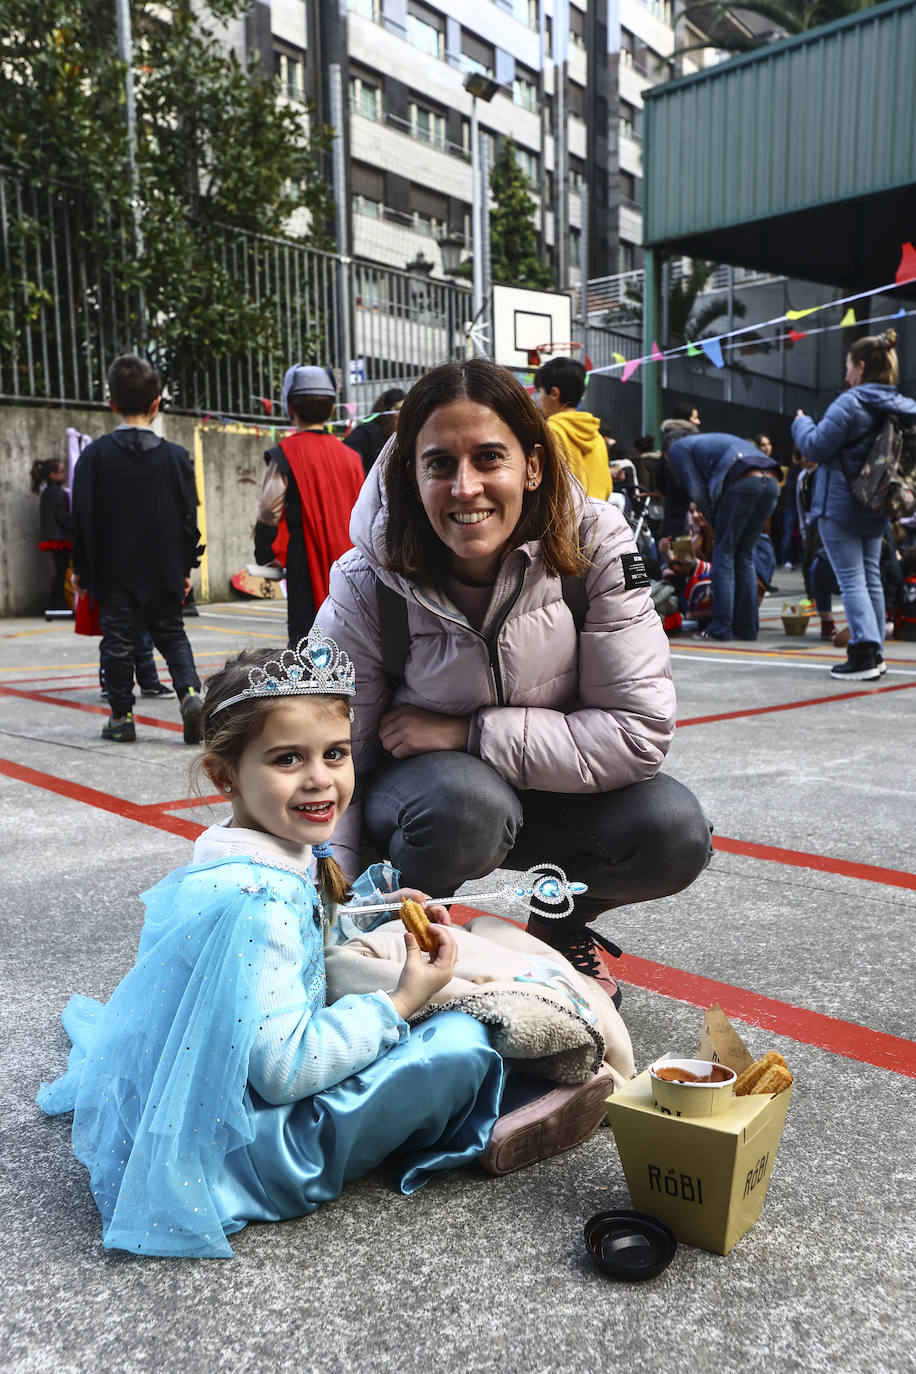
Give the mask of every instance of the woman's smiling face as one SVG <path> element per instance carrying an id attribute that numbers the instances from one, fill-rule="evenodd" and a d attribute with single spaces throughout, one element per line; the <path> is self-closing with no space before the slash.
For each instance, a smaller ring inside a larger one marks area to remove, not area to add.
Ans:
<path id="1" fill-rule="evenodd" d="M 542 456 L 539 446 L 527 457 L 516 435 L 493 409 L 464 397 L 433 410 L 418 434 L 415 457 L 415 476 L 420 499 L 433 530 L 452 553 L 452 572 L 459 580 L 478 585 L 491 585 L 495 580 L 504 551 L 522 513 L 524 492 L 534 490 L 541 482 Z"/>

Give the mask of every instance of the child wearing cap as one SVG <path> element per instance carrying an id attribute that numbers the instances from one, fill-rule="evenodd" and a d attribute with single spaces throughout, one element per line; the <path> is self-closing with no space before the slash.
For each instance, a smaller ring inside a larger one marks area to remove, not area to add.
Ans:
<path id="1" fill-rule="evenodd" d="M 288 636 L 293 646 L 308 634 L 318 608 L 328 596 L 328 577 L 331 564 L 353 544 L 349 536 L 349 516 L 364 479 L 362 464 L 354 452 L 323 429 L 336 407 L 336 386 L 329 372 L 318 366 L 293 365 L 284 376 L 283 403 L 296 431 L 264 454 L 267 467 L 259 502 L 255 532 L 255 560 L 264 565 L 279 562 L 274 545 L 284 517 L 290 537 L 285 559 L 287 582 Z"/>

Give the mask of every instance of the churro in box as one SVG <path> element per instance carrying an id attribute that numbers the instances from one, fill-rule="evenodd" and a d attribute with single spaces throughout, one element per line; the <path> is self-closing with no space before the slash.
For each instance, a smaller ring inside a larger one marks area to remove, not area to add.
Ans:
<path id="1" fill-rule="evenodd" d="M 710 1114 L 678 1114 L 677 1099 L 669 1093 L 658 1094 L 656 1078 L 648 1069 L 608 1099 L 607 1109 L 634 1208 L 661 1218 L 680 1240 L 725 1255 L 760 1218 L 792 1093 L 792 1074 L 781 1055 L 770 1050 L 755 1060 L 718 1004 L 705 1012 L 697 1053 L 688 1059 L 674 1058 L 673 1051 L 652 1061 L 656 1072 L 660 1063 L 692 1065 L 694 1075 L 698 1064 L 723 1065 L 733 1072 L 710 1089 L 703 1078 L 698 1085 L 701 1091 L 727 1095 L 727 1106 L 721 1107 L 721 1096 Z M 685 1094 L 695 1091 L 687 1077 Z"/>

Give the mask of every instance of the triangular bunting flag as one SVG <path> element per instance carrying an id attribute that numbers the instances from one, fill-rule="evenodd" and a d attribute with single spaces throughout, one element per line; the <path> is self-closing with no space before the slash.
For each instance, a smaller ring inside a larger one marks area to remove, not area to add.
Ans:
<path id="1" fill-rule="evenodd" d="M 916 279 L 916 249 L 912 243 L 902 243 L 900 264 L 895 275 L 895 282 L 899 285 Z"/>
<path id="2" fill-rule="evenodd" d="M 895 314 L 894 318 L 906 316 L 907 312 L 904 307 L 900 307 L 900 308 Z"/>
<path id="3" fill-rule="evenodd" d="M 701 340 L 700 345 L 704 353 L 711 362 L 718 368 L 724 367 L 724 360 L 721 343 L 718 338 L 710 340 Z"/>
<path id="4" fill-rule="evenodd" d="M 621 381 L 625 383 L 633 375 L 640 365 L 641 359 L 634 359 L 625 364 L 621 377 Z"/>
<path id="5" fill-rule="evenodd" d="M 785 319 L 790 321 L 800 319 L 807 315 L 814 313 L 823 307 L 817 306 L 798 310 L 788 310 L 785 315 Z"/>
<path id="6" fill-rule="evenodd" d="M 794 329 L 790 329 L 788 336 L 793 343 L 799 341 L 807 336 L 807 332 L 799 332 Z"/>
<path id="7" fill-rule="evenodd" d="M 614 362 L 620 364 L 625 364 L 626 360 L 623 354 L 621 354 L 613 351 L 612 356 Z"/>
<path id="8" fill-rule="evenodd" d="M 701 356 L 702 350 L 694 344 L 688 341 L 687 346 L 687 356 Z"/>
<path id="9" fill-rule="evenodd" d="M 849 307 L 845 312 L 840 322 L 840 327 L 843 328 L 852 326 L 856 324 L 856 316 L 853 308 Z"/>
<path id="10" fill-rule="evenodd" d="M 341 408 L 350 416 L 354 415 L 356 410 L 356 403 L 342 403 Z"/>
<path id="11" fill-rule="evenodd" d="M 664 355 L 656 341 L 653 341 L 650 355 L 653 360 L 660 361 L 664 359 Z"/>

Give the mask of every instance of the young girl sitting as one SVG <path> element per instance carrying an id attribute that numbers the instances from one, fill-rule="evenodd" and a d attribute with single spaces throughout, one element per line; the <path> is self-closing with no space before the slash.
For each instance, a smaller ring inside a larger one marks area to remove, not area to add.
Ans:
<path id="1" fill-rule="evenodd" d="M 416 1191 L 431 1175 L 482 1156 L 499 1111 L 504 1067 L 482 1024 L 458 1011 L 438 1013 L 411 1033 L 406 1021 L 450 981 L 457 951 L 444 908 L 430 907 L 439 948 L 424 962 L 414 936 L 405 931 L 406 961 L 395 991 L 346 996 L 325 1006 L 324 940 L 348 886 L 326 843 L 354 793 L 348 699 L 355 687 L 352 662 L 317 630 L 274 663 L 266 651 L 242 653 L 209 681 L 204 712 L 204 770 L 232 805 L 232 818 L 207 830 L 196 841 L 193 860 L 143 895 L 147 910 L 136 963 L 105 1006 L 87 997 L 72 997 L 62 1018 L 73 1045 L 66 1074 L 39 1092 L 38 1104 L 50 1115 L 73 1111 L 73 1150 L 89 1171 L 106 1247 L 164 1256 L 232 1256 L 227 1237 L 252 1220 L 277 1220 L 305 1215 L 397 1151 L 402 1192 Z M 309 874 L 317 858 L 317 887 Z"/>

